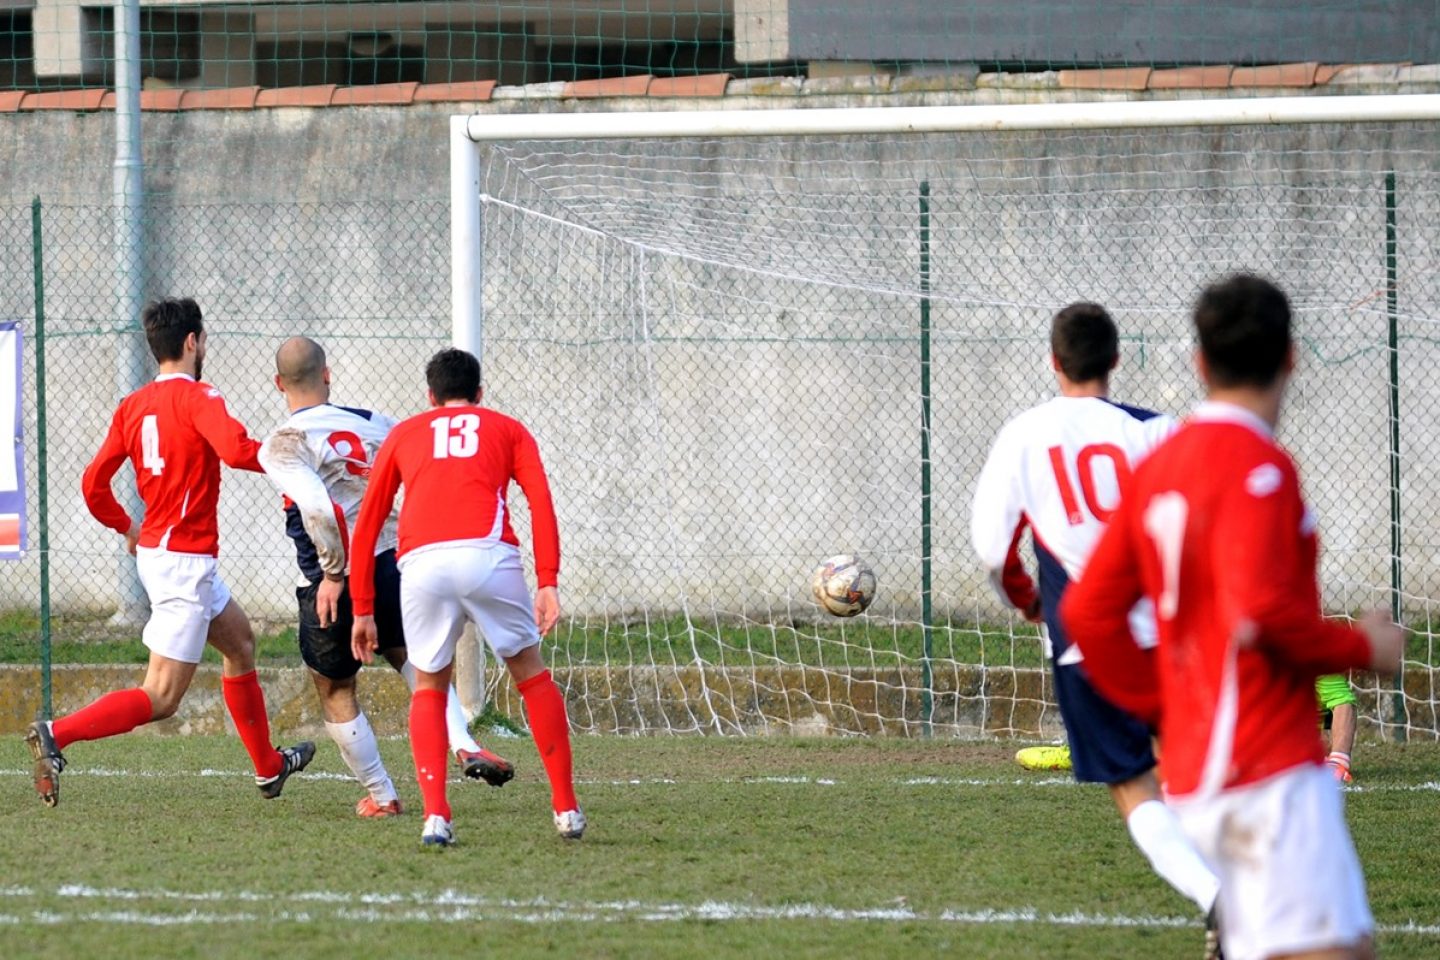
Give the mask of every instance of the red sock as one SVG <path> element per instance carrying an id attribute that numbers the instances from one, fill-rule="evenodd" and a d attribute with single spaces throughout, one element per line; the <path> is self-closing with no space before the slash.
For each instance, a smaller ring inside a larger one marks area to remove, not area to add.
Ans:
<path id="1" fill-rule="evenodd" d="M 450 821 L 451 811 L 447 796 L 446 779 L 448 771 L 448 742 L 445 716 L 447 693 L 441 690 L 417 689 L 412 696 L 409 721 L 410 736 L 417 779 L 422 795 L 425 816 L 438 815 Z"/>
<path id="2" fill-rule="evenodd" d="M 518 689 L 523 699 L 534 739 L 552 789 L 552 807 L 557 813 L 578 809 L 572 778 L 572 757 L 567 714 L 562 694 L 547 669 L 519 684 Z"/>
<path id="3" fill-rule="evenodd" d="M 153 708 L 149 695 L 141 688 L 131 688 L 107 694 L 73 714 L 56 719 L 52 726 L 52 733 L 57 747 L 62 749 L 74 742 L 101 739 L 129 732 L 136 727 L 149 722 L 153 715 Z"/>
<path id="4" fill-rule="evenodd" d="M 222 691 L 226 706 L 236 726 L 238 734 L 250 756 L 258 777 L 269 778 L 281 773 L 283 762 L 277 749 L 272 745 L 263 692 L 258 682 L 256 671 L 252 671 L 242 676 L 222 676 Z"/>

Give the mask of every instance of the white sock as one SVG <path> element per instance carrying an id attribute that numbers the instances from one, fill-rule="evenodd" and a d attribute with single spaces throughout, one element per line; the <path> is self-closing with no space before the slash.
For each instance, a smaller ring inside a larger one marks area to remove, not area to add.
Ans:
<path id="1" fill-rule="evenodd" d="M 452 683 L 448 689 L 446 718 L 448 742 L 451 753 L 460 751 L 477 752 L 481 749 L 479 745 L 469 733 L 467 722 L 455 688 Z M 413 693 L 417 683 L 416 668 L 407 660 L 400 668 L 400 673 Z"/>
<path id="2" fill-rule="evenodd" d="M 1208 914 L 1219 892 L 1220 883 L 1218 878 L 1201 857 L 1184 833 L 1174 813 L 1162 801 L 1150 800 L 1137 805 L 1127 819 L 1127 826 L 1134 841 L 1158 874 L 1180 893 L 1197 904 L 1202 912 Z"/>
<path id="3" fill-rule="evenodd" d="M 344 723 L 325 723 L 326 729 L 339 748 L 344 761 L 377 804 L 384 804 L 397 799 L 398 795 L 380 757 L 376 738 L 365 714 L 361 711 L 354 720 Z"/>

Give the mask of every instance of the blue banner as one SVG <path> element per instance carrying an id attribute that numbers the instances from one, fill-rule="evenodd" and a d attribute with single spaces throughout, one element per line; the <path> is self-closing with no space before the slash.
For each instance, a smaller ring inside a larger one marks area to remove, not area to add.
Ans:
<path id="1" fill-rule="evenodd" d="M 0 442 L 9 442 L 12 448 L 7 452 L 0 446 L 0 559 L 19 559 L 26 546 L 26 539 L 22 415 L 22 335 L 18 321 L 0 321 Z"/>

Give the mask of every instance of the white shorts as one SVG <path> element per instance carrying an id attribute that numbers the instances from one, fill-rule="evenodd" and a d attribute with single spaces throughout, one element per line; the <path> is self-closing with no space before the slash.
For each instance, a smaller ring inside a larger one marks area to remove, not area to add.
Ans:
<path id="1" fill-rule="evenodd" d="M 474 623 L 496 655 L 506 659 L 540 642 L 518 549 L 508 544 L 478 546 L 461 543 L 426 547 L 401 557 L 401 607 L 408 658 L 417 669 L 432 674 L 452 663 L 456 643 L 467 619 Z"/>
<path id="2" fill-rule="evenodd" d="M 1253 785 L 1225 791 L 1212 800 L 1171 801 L 1183 827 L 1205 859 L 1216 869 L 1221 883 L 1218 915 L 1225 956 L 1230 960 L 1250 960 L 1277 955 L 1347 947 L 1372 934 L 1374 923 L 1368 907 L 1362 871 L 1344 818 L 1342 794 L 1331 773 L 1323 766 L 1307 764 Z"/>
<path id="3" fill-rule="evenodd" d="M 230 590 L 218 576 L 216 559 L 210 556 L 173 553 L 153 548 L 137 548 L 137 572 L 150 601 L 151 615 L 142 632 L 143 643 L 153 652 L 174 660 L 190 663 L 199 663 L 206 643 L 210 622 L 224 610 L 231 600 Z"/>

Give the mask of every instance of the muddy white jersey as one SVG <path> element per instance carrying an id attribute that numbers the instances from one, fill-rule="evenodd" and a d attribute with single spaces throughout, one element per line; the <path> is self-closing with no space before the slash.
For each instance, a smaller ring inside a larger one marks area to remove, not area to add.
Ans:
<path id="1" fill-rule="evenodd" d="M 285 497 L 288 535 L 294 540 L 301 573 L 309 581 L 319 580 L 323 574 L 345 575 L 350 567 L 349 541 L 369 479 L 374 456 L 396 422 L 384 414 L 363 409 L 323 404 L 294 411 L 287 420 L 264 440 L 259 455 L 260 464 Z M 391 512 L 374 547 L 377 554 L 396 548 L 397 514 Z"/>

